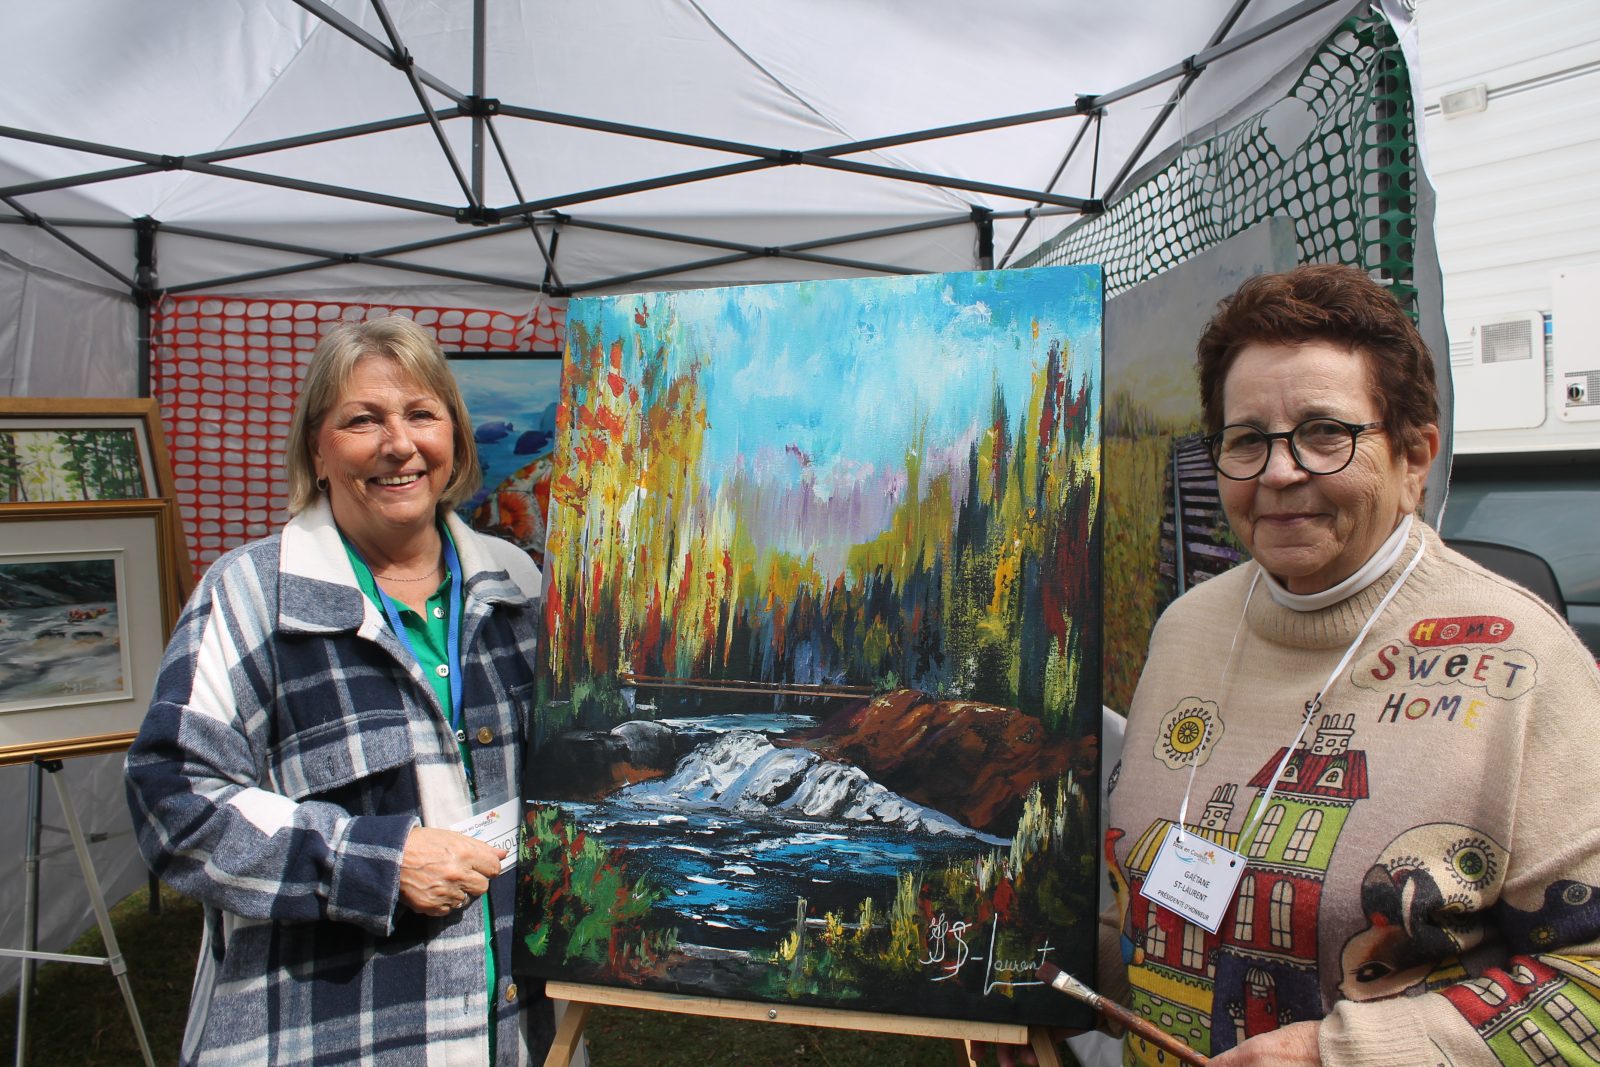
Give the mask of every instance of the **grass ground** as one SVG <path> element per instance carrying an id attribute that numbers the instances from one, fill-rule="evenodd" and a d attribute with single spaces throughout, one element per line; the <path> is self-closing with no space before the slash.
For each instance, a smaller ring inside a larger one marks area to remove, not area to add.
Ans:
<path id="1" fill-rule="evenodd" d="M 586 1030 L 594 1067 L 721 1067 L 725 1065 L 805 1065 L 809 1067 L 939 1067 L 963 1063 L 957 1043 L 930 1039 L 726 1020 L 597 1007 Z M 162 893 L 162 914 L 150 915 L 147 895 L 140 890 L 112 910 L 113 925 L 128 968 L 130 982 L 158 1065 L 176 1064 L 201 930 L 200 906 L 169 891 Z M 29 1017 L 29 1064 L 39 1067 L 131 1067 L 142 1062 L 117 984 L 107 967 L 50 963 L 41 967 Z M 17 1001 L 15 992 L 0 999 L 0 1058 L 10 1061 L 15 1044 Z M 104 955 L 102 939 L 96 929 L 78 940 L 68 951 L 85 955 Z"/>

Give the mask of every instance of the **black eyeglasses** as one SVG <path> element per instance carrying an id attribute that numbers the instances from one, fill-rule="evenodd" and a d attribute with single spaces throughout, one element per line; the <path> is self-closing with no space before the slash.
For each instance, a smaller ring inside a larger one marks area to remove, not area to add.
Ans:
<path id="1" fill-rule="evenodd" d="M 1275 440 L 1285 441 L 1295 464 L 1312 475 L 1331 475 L 1346 468 L 1354 457 L 1357 438 L 1364 432 L 1383 426 L 1382 422 L 1353 423 L 1325 417 L 1304 420 L 1291 430 L 1270 433 L 1250 424 L 1232 424 L 1204 437 L 1213 465 L 1220 474 L 1233 480 L 1251 480 L 1264 472 L 1270 459 L 1271 447 Z"/>

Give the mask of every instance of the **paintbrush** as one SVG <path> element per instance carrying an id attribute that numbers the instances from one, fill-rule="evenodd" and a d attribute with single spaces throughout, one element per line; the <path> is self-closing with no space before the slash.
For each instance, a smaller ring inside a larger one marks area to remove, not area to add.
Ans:
<path id="1" fill-rule="evenodd" d="M 1202 1067 L 1209 1065 L 1209 1059 L 1178 1039 L 1166 1033 L 1123 1006 L 1102 996 L 1082 982 L 1052 963 L 1044 962 L 1036 969 L 1036 976 L 1054 988 L 1087 1004 L 1101 1014 L 1138 1034 L 1146 1040 L 1176 1057 L 1182 1062 Z"/>

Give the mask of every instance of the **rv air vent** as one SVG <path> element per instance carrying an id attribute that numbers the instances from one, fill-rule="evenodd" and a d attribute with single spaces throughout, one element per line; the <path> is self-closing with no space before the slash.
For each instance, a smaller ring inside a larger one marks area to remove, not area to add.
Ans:
<path id="1" fill-rule="evenodd" d="M 1484 324 L 1481 331 L 1482 362 L 1486 364 L 1531 359 L 1533 354 L 1532 336 L 1529 322 L 1525 319 Z"/>

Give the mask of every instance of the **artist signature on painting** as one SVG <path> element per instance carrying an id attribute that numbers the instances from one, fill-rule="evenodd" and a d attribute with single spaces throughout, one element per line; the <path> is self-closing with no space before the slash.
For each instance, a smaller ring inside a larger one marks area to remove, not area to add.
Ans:
<path id="1" fill-rule="evenodd" d="M 984 995 L 998 988 L 1012 988 L 1046 984 L 1036 978 L 1036 970 L 1056 948 L 1047 941 L 1034 949 L 1032 956 L 1024 958 L 997 958 L 995 954 L 999 922 L 998 917 L 992 922 L 988 957 L 973 955 L 967 937 L 976 925 L 960 919 L 952 920 L 940 914 L 928 928 L 926 943 L 926 956 L 920 962 L 924 965 L 939 965 L 945 973 L 930 980 L 937 982 L 957 977 L 968 962 L 984 962 Z"/>
<path id="2" fill-rule="evenodd" d="M 957 976 L 970 958 L 970 949 L 966 941 L 966 934 L 973 926 L 964 920 L 949 920 L 941 913 L 928 928 L 927 941 L 927 957 L 921 960 L 922 965 L 940 964 L 947 973 L 931 980 L 943 981 Z"/>

